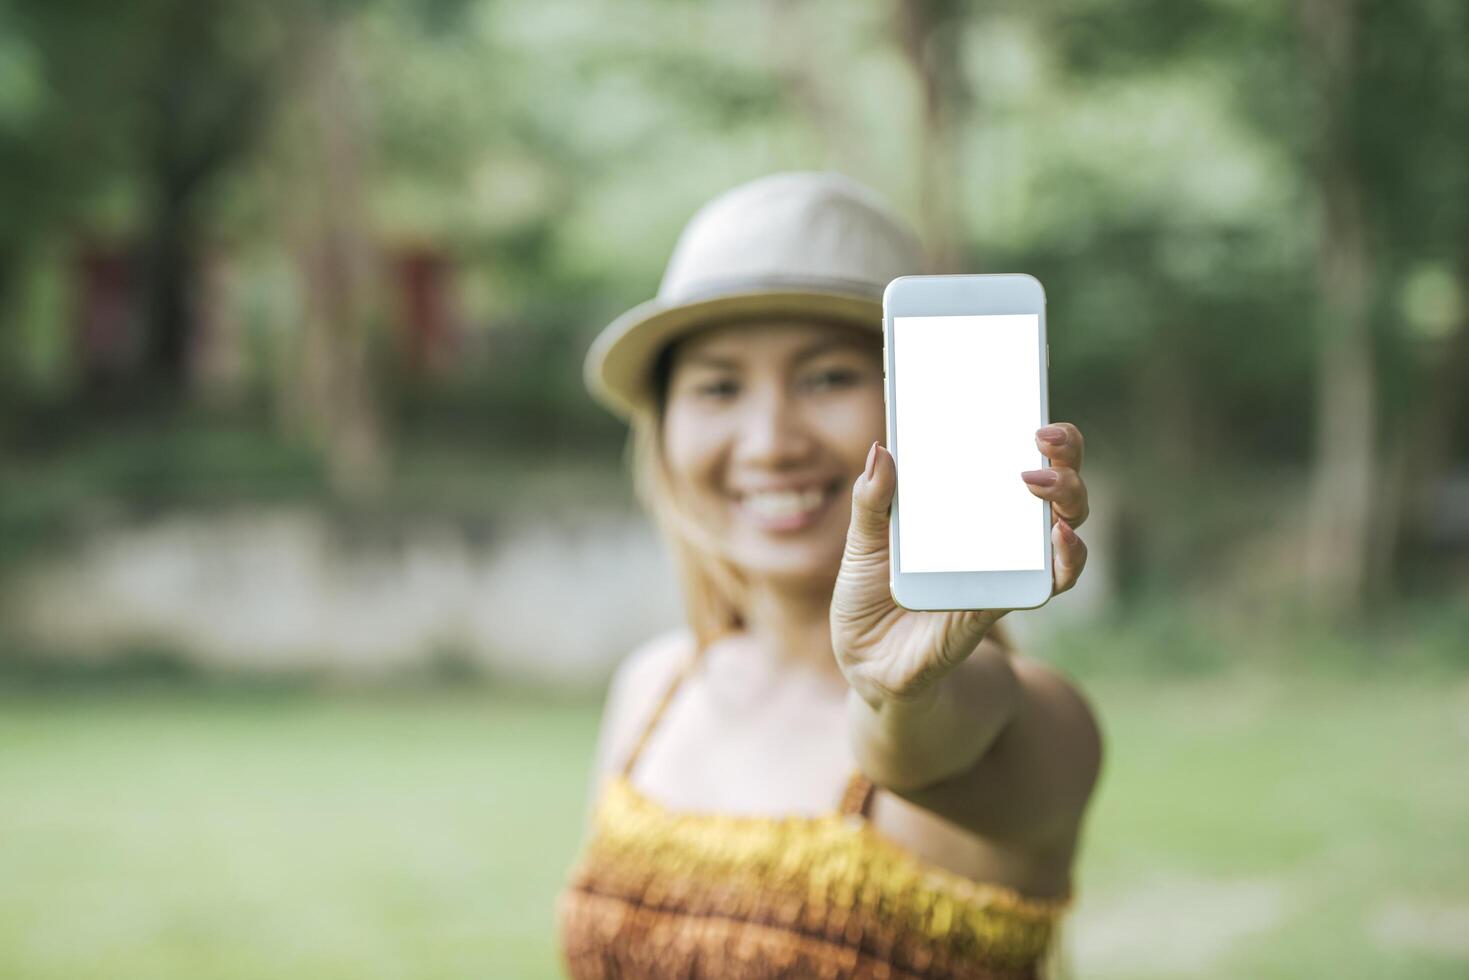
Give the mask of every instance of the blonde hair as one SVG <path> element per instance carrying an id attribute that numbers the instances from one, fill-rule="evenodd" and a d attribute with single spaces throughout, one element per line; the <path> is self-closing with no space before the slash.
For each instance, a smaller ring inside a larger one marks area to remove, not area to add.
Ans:
<path id="1" fill-rule="evenodd" d="M 700 522 L 669 471 L 663 451 L 662 430 L 665 416 L 667 383 L 677 340 L 661 351 L 653 369 L 654 398 L 632 412 L 626 456 L 636 497 L 658 529 L 673 558 L 687 618 L 698 655 L 722 637 L 742 631 L 746 627 L 747 579 L 727 553 L 724 543 Z M 994 625 L 987 635 L 1009 654 L 1017 652 L 1002 622 Z"/>

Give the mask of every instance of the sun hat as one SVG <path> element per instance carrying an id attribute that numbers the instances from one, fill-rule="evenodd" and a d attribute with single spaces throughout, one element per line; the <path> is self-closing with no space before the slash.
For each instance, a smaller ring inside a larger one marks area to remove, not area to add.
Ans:
<path id="1" fill-rule="evenodd" d="M 843 321 L 882 330 L 882 291 L 893 278 L 926 272 L 922 249 L 916 235 L 874 190 L 835 172 L 786 172 L 766 176 L 728 190 L 704 205 L 685 226 L 674 248 L 655 298 L 630 309 L 606 326 L 591 343 L 584 364 L 584 380 L 593 397 L 624 420 L 653 400 L 651 368 L 664 345 L 693 329 L 726 320 L 781 315 Z"/>

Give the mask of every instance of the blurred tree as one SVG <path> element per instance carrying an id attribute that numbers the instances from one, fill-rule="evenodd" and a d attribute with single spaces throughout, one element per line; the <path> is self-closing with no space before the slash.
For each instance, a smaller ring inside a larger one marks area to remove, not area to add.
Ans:
<path id="1" fill-rule="evenodd" d="M 258 379 L 275 381 L 290 428 L 311 434 L 345 487 L 372 485 L 387 464 L 391 433 L 451 442 L 452 451 L 615 451 L 620 428 L 585 396 L 577 368 L 587 340 L 609 317 L 652 295 L 678 230 L 699 205 L 730 185 L 774 170 L 821 166 L 852 172 L 916 215 L 944 269 L 1034 271 L 1048 286 L 1053 337 L 1053 411 L 1084 423 L 1114 463 L 1124 538 L 1115 564 L 1135 593 L 1199 588 L 1248 540 L 1269 539 L 1281 567 L 1315 556 L 1309 577 L 1325 608 L 1350 610 L 1394 582 L 1430 544 L 1435 516 L 1421 488 L 1462 460 L 1469 263 L 1467 7 L 1459 0 L 1252 5 L 1230 0 L 1083 0 L 1060 7 L 1003 0 L 977 7 L 941 0 L 679 3 L 621 0 L 614 18 L 584 0 L 507 4 L 484 0 L 204 0 L 200 3 L 0 0 L 0 311 L 5 352 L 16 349 L 12 298 L 49 274 L 49 303 L 24 332 L 58 331 L 74 258 L 58 245 L 91 242 L 108 325 L 117 292 L 139 292 L 131 256 L 145 251 L 150 384 L 177 390 L 204 243 L 224 262 Z M 443 377 L 406 381 L 380 351 L 382 258 L 424 246 L 452 279 L 465 343 Z M 1311 499 L 1281 493 L 1315 466 Z"/>
<path id="2" fill-rule="evenodd" d="M 1317 409 L 1318 459 L 1313 490 L 1312 582 L 1319 603 L 1341 616 L 1382 595 L 1395 580 L 1393 565 L 1404 555 L 1404 534 L 1415 535 L 1421 548 L 1432 534 L 1424 519 L 1432 489 L 1453 462 L 1453 434 L 1461 424 L 1463 379 L 1469 372 L 1462 309 L 1469 229 L 1469 13 L 1458 2 L 1427 2 L 1406 7 L 1379 0 L 1336 3 L 1302 0 L 1298 5 L 1307 72 L 1314 98 L 1315 144 L 1309 163 L 1319 197 L 1321 226 L 1318 277 L 1324 314 Z"/>
<path id="3" fill-rule="evenodd" d="M 279 31 L 279 3 L 235 0 L 151 0 L 121 5 L 85 0 L 66 4 L 9 0 L 7 14 L 35 55 L 47 97 L 30 119 L 29 134 L 38 137 L 26 154 L 8 153 L 7 187 L 23 185 L 36 177 L 43 192 L 28 206 L 20 234 L 45 235 L 65 222 L 85 225 L 98 219 L 102 191 L 117 191 L 134 203 L 135 225 L 143 247 L 140 283 L 144 390 L 178 396 L 186 382 L 204 242 L 204 213 L 210 192 L 256 143 L 288 41 Z"/>
<path id="4" fill-rule="evenodd" d="M 1401 543 L 1400 508 L 1418 509 L 1421 493 L 1408 493 L 1402 437 L 1409 418 L 1428 431 L 1452 431 L 1459 408 L 1451 396 L 1419 400 L 1425 381 L 1453 370 L 1420 358 L 1423 338 L 1403 329 L 1401 298 L 1413 279 L 1454 268 L 1466 233 L 1463 176 L 1469 169 L 1463 93 L 1465 24 L 1459 3 L 1428 3 L 1408 10 L 1380 0 L 1300 0 L 1291 8 L 1249 6 L 1209 0 L 1188 4 L 1133 0 L 1050 12 L 1043 17 L 1070 76 L 1085 86 L 1107 87 L 1138 79 L 1160 89 L 1170 77 L 1226 80 L 1232 110 L 1289 169 L 1282 215 L 1259 215 L 1252 236 L 1263 264 L 1232 248 L 1236 258 L 1170 284 L 1168 270 L 1186 258 L 1175 229 L 1190 211 L 1154 216 L 1139 213 L 1135 195 L 1115 215 L 1104 209 L 1085 256 L 1104 265 L 1113 248 L 1094 245 L 1132 225 L 1144 244 L 1127 250 L 1154 268 L 1109 271 L 1137 284 L 1129 309 L 1219 323 L 1231 305 L 1265 329 L 1250 328 L 1264 357 L 1253 356 L 1243 334 L 1213 362 L 1196 359 L 1210 346 L 1194 337 L 1152 350 L 1150 356 L 1169 355 L 1135 385 L 1143 426 L 1168 429 L 1193 415 L 1186 403 L 1208 405 L 1214 418 L 1242 407 L 1268 378 L 1291 378 L 1268 366 L 1272 356 L 1285 365 L 1303 337 L 1310 358 L 1293 380 L 1310 382 L 1311 402 L 1297 406 L 1309 426 L 1312 464 L 1303 531 L 1295 545 L 1303 553 L 1303 594 L 1327 617 L 1354 617 L 1393 579 L 1389 566 Z M 1225 366 L 1246 369 L 1233 392 L 1219 388 Z M 1429 299 L 1440 321 L 1453 301 Z M 1167 460 L 1186 463 L 1189 453 L 1169 450 Z M 1427 292 L 1459 296 L 1458 284 Z M 1292 443 L 1272 436 L 1276 451 Z M 1187 393 L 1213 390 L 1206 400 Z M 1174 439 L 1179 451 L 1192 440 Z"/>
<path id="5" fill-rule="evenodd" d="M 352 71 L 350 21 L 336 12 L 307 5 L 290 14 L 291 32 L 302 40 L 292 70 L 292 114 L 285 134 L 285 196 L 280 217 L 293 240 L 305 299 L 298 363 L 287 375 L 286 406 L 289 420 L 323 448 L 335 489 L 352 498 L 378 491 L 386 474 L 384 435 L 372 364 L 374 328 L 381 325 L 383 302 L 378 271 L 385 263 L 373 241 L 365 183 L 367 178 L 366 147 L 370 137 L 362 84 Z"/>
<path id="6" fill-rule="evenodd" d="M 84 213 L 114 181 L 124 156 L 111 124 L 108 85 L 73 69 L 74 64 L 102 57 L 102 24 L 84 19 L 69 33 L 56 6 L 17 0 L 0 0 L 0 214 L 0 339 L 0 388 L 7 401 L 20 398 L 25 382 L 18 354 L 23 341 L 19 308 L 28 263 L 59 225 Z"/>
<path id="7" fill-rule="evenodd" d="M 960 272 L 959 252 L 963 215 L 961 192 L 965 180 L 959 147 L 959 128 L 982 129 L 982 122 L 975 118 L 961 55 L 967 5 L 960 0 L 896 0 L 895 35 L 919 82 L 921 123 L 918 164 L 921 218 L 926 240 L 936 272 Z"/>
<path id="8" fill-rule="evenodd" d="M 852 106 L 835 85 L 840 83 L 845 65 L 832 53 L 830 22 L 820 4 L 807 0 L 767 0 L 771 70 L 780 83 L 786 108 L 819 141 L 822 166 L 831 167 L 842 161 L 851 163 L 862 158 L 862 145 L 852 119 Z"/>
<path id="9" fill-rule="evenodd" d="M 1377 258 L 1369 245 L 1375 230 L 1360 155 L 1361 140 L 1357 128 L 1367 122 L 1356 111 L 1363 42 L 1359 0 L 1297 0 L 1305 74 L 1313 110 L 1306 118 L 1311 131 L 1306 162 L 1315 191 L 1317 215 L 1318 359 L 1315 413 L 1315 459 L 1308 512 L 1309 526 L 1305 545 L 1308 597 L 1330 615 L 1343 616 L 1360 607 L 1368 580 L 1379 427 L 1379 398 L 1369 322 L 1378 280 Z"/>
<path id="10" fill-rule="evenodd" d="M 1126 490 L 1114 499 L 1120 537 L 1113 557 L 1130 596 L 1207 587 L 1220 561 L 1199 561 L 1202 553 L 1222 558 L 1242 530 L 1263 531 L 1289 521 L 1290 501 L 1254 513 L 1238 497 L 1240 475 L 1281 466 L 1305 452 L 1311 416 L 1306 384 L 1310 347 L 1306 328 L 1309 246 L 1300 230 L 1303 192 L 1288 125 L 1298 99 L 1281 77 L 1294 61 L 1280 15 L 1228 4 L 1175 4 L 1136 0 L 1051 7 L 1009 4 L 988 19 L 993 38 L 971 61 L 988 68 L 990 83 L 978 89 L 996 148 L 1019 147 L 991 169 L 1021 175 L 987 194 L 988 215 L 1001 226 L 985 243 L 993 260 L 1034 271 L 1047 283 L 1054 354 L 1053 413 L 1082 420 L 1109 450 Z M 1005 64 L 1016 64 L 1024 86 L 998 84 Z M 1243 123 L 1266 116 L 1288 122 L 1277 130 Z"/>
<path id="11" fill-rule="evenodd" d="M 139 69 L 140 175 L 145 187 L 143 296 L 146 327 L 145 369 L 150 387 L 181 394 L 187 386 L 194 327 L 200 318 L 201 270 L 205 249 L 200 212 L 205 194 L 254 144 L 281 66 L 273 4 L 230 0 L 156 0 L 136 6 L 144 15 L 140 37 L 129 39 L 150 55 Z"/>
<path id="12" fill-rule="evenodd" d="M 1353 103 L 1356 150 L 1365 177 L 1374 188 L 1376 245 L 1379 256 L 1381 289 L 1374 310 L 1373 349 L 1380 383 L 1381 467 L 1373 510 L 1367 592 L 1384 596 L 1395 586 L 1442 588 L 1433 575 L 1442 566 L 1423 560 L 1451 543 L 1446 528 L 1465 516 L 1445 512 L 1436 489 L 1447 485 L 1454 467 L 1464 465 L 1469 436 L 1469 242 L 1469 8 L 1455 0 L 1431 0 L 1406 6 L 1373 1 L 1359 7 L 1360 84 Z"/>

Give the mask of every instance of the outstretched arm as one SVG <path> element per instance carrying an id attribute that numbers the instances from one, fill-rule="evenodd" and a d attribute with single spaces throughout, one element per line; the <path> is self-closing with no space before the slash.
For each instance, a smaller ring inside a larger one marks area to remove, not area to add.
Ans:
<path id="1" fill-rule="evenodd" d="M 875 446 L 867 469 L 854 485 L 852 523 L 832 605 L 833 651 L 851 687 L 848 699 L 849 734 L 860 765 L 873 781 L 978 833 L 1044 839 L 1064 837 L 1088 799 L 1100 765 L 1100 735 L 1089 706 L 1064 678 L 1040 664 L 1011 655 L 986 635 L 1007 610 L 911 611 L 894 604 L 889 589 L 888 521 L 898 471 L 884 448 Z M 1073 529 L 1088 516 L 1087 492 L 1079 474 L 1083 448 L 1081 434 L 1073 425 L 1062 423 L 1039 430 L 1036 442 L 1051 461 L 1047 469 L 1020 474 L 1035 495 L 1052 501 L 1053 595 L 1071 589 L 1085 565 L 1086 547 Z"/>

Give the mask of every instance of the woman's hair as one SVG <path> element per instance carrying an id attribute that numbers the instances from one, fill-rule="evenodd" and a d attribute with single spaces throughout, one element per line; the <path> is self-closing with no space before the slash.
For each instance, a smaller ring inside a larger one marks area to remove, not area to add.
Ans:
<path id="1" fill-rule="evenodd" d="M 662 432 L 674 359 L 680 340 L 664 346 L 652 367 L 654 396 L 650 407 L 637 409 L 631 421 L 629 452 L 635 494 L 659 530 L 672 554 L 685 606 L 685 614 L 699 653 L 725 635 L 743 630 L 746 582 L 736 565 L 726 556 L 724 542 L 708 532 L 706 525 L 697 520 L 687 499 L 669 472 L 663 450 Z"/>
<path id="2" fill-rule="evenodd" d="M 721 637 L 744 630 L 748 581 L 728 555 L 723 541 L 708 532 L 707 525 L 699 521 L 680 487 L 669 472 L 663 450 L 662 434 L 670 381 L 677 350 L 685 336 L 663 347 L 652 368 L 653 396 L 650 406 L 638 408 L 632 415 L 628 447 L 628 457 L 635 494 L 659 530 L 672 553 L 685 606 L 685 614 L 700 654 Z M 988 635 L 1009 653 L 1016 653 L 1002 622 L 994 625 Z"/>

